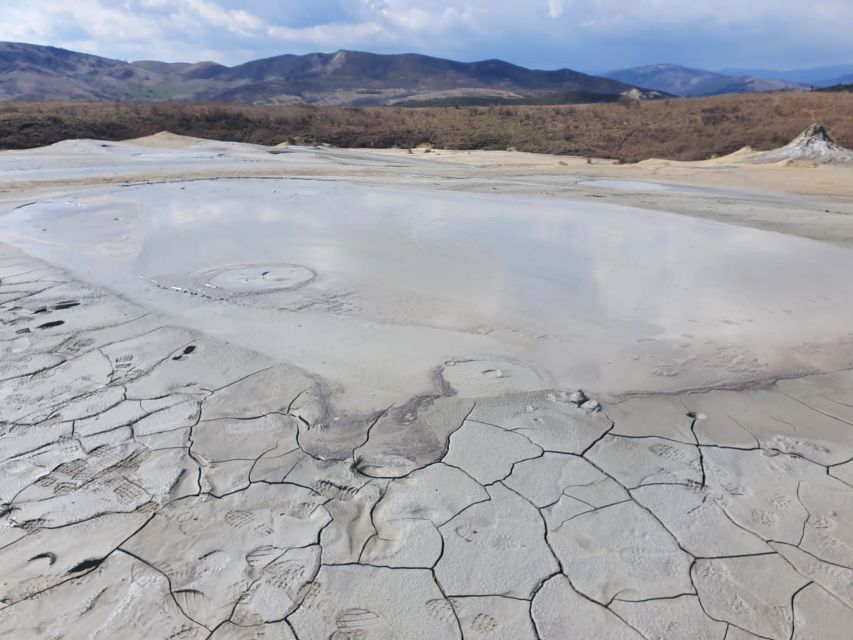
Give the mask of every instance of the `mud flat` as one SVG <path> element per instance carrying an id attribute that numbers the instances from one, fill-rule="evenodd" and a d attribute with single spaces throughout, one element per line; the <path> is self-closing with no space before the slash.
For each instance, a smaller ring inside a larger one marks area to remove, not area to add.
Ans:
<path id="1" fill-rule="evenodd" d="M 12 638 L 270 638 L 308 640 L 494 638 L 543 640 L 584 637 L 651 639 L 847 638 L 853 618 L 853 390 L 849 249 L 806 239 L 606 203 L 625 184 L 579 185 L 582 175 L 550 182 L 561 195 L 542 193 L 547 176 L 506 176 L 419 158 L 390 162 L 377 154 L 323 150 L 282 151 L 160 138 L 105 147 L 96 142 L 1 156 L 5 188 L 0 261 L 0 632 Z M 746 216 L 753 207 L 814 208 L 815 196 L 704 191 L 656 189 L 658 194 L 700 204 L 721 197 Z"/>

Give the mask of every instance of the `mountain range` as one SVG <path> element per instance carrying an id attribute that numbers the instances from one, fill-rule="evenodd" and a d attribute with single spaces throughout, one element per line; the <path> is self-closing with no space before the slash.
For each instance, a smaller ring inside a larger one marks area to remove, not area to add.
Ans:
<path id="1" fill-rule="evenodd" d="M 616 101 L 627 97 L 643 99 L 708 96 L 729 93 L 806 90 L 811 88 L 853 83 L 853 64 L 791 71 L 735 69 L 719 72 L 695 69 L 673 64 L 660 64 L 613 71 L 600 77 L 569 69 L 548 70 L 529 69 L 496 59 L 469 63 L 416 54 L 382 55 L 356 51 L 275 56 L 228 67 L 214 62 L 172 63 L 151 60 L 128 62 L 42 45 L 0 42 L 0 101 L 94 101 L 213 102 L 269 105 L 281 104 L 406 105 L 557 104 Z"/>
<path id="2" fill-rule="evenodd" d="M 780 71 L 761 69 L 724 69 L 720 73 L 732 75 L 747 75 L 770 79 L 785 80 L 798 83 L 803 85 L 821 88 L 836 85 L 853 83 L 853 64 L 837 65 L 804 69 L 786 70 Z"/>
<path id="3" fill-rule="evenodd" d="M 0 100 L 155 101 L 197 101 L 260 104 L 292 104 L 297 103 L 359 105 L 411 104 L 440 100 L 501 102 L 553 101 L 562 95 L 573 101 L 617 100 L 622 96 L 649 99 L 663 97 L 662 93 L 614 80 L 565 69 L 549 71 L 531 70 L 499 60 L 466 63 L 415 54 L 383 55 L 353 51 L 276 56 L 230 67 L 212 62 L 170 63 L 155 61 L 126 62 L 52 47 L 19 43 L 0 43 Z"/>
<path id="4" fill-rule="evenodd" d="M 757 69 L 728 69 L 720 71 L 711 71 L 686 67 L 673 64 L 656 64 L 619 70 L 604 74 L 604 76 L 625 83 L 638 85 L 683 97 L 698 97 L 724 94 L 781 91 L 799 91 L 853 83 L 853 65 L 845 65 L 786 71 L 777 71 Z"/>
<path id="5" fill-rule="evenodd" d="M 605 74 L 606 77 L 627 83 L 637 84 L 683 97 L 695 97 L 737 93 L 804 90 L 806 86 L 783 79 L 771 79 L 750 75 L 737 76 L 686 67 L 673 64 L 658 64 L 615 71 Z"/>

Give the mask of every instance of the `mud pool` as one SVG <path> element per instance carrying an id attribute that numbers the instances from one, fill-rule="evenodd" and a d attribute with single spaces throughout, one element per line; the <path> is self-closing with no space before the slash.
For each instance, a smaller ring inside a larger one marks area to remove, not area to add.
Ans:
<path id="1" fill-rule="evenodd" d="M 436 368 L 467 364 L 447 374 L 459 392 L 476 395 L 582 383 L 609 391 L 674 389 L 838 369 L 850 366 L 853 349 L 853 251 L 791 236 L 597 202 L 563 201 L 536 197 L 428 191 L 422 188 L 298 179 L 236 179 L 193 181 L 100 188 L 27 204 L 1 220 L 3 233 L 19 246 L 186 325 L 292 362 L 346 385 L 369 386 L 392 395 L 429 385 Z"/>

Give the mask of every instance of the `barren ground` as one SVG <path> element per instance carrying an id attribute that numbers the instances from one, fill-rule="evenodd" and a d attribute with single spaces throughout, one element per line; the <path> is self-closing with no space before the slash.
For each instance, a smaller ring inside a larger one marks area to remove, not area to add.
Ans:
<path id="1" fill-rule="evenodd" d="M 853 622 L 853 355 L 847 275 L 853 262 L 851 168 L 747 164 L 743 156 L 699 164 L 649 162 L 636 166 L 506 152 L 376 152 L 258 147 L 161 136 L 129 143 L 69 142 L 45 149 L 0 153 L 0 379 L 0 631 L 13 638 L 464 639 L 843 639 Z"/>

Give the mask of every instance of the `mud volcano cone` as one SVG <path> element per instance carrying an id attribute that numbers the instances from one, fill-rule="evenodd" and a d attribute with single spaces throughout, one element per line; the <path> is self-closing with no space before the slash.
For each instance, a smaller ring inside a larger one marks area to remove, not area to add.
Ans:
<path id="1" fill-rule="evenodd" d="M 833 151 L 839 149 L 845 150 L 833 141 L 824 125 L 817 123 L 813 123 L 808 127 L 785 148 L 799 150 L 805 153 L 824 153 Z"/>
<path id="2" fill-rule="evenodd" d="M 845 163 L 853 163 L 853 152 L 835 143 L 830 136 L 825 126 L 818 123 L 813 123 L 787 145 L 781 148 L 760 154 L 754 158 L 752 162 L 765 163 L 778 162 L 788 160 L 802 160 L 824 164 Z"/>

